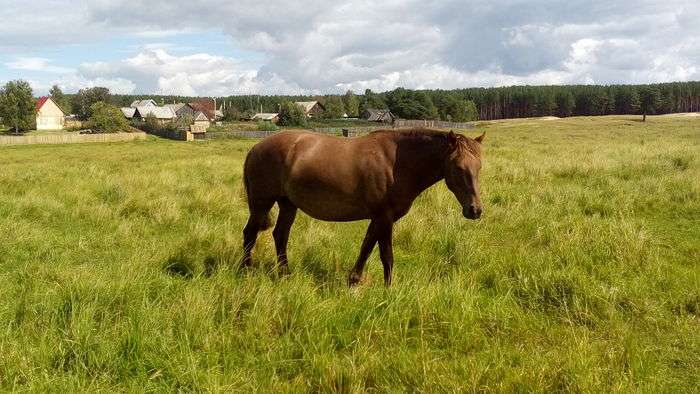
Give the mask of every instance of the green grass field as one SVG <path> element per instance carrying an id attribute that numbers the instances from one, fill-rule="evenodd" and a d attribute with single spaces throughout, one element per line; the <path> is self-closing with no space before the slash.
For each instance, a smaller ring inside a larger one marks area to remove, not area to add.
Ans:
<path id="1" fill-rule="evenodd" d="M 241 172 L 244 156 L 255 140 L 226 140 L 186 143 L 153 139 L 130 143 L 0 147 L 0 389 L 46 392 L 181 391 L 297 392 L 496 391 L 694 392 L 700 383 L 700 118 L 651 117 L 643 124 L 635 116 L 482 123 L 471 135 L 487 130 L 481 182 L 485 212 L 481 221 L 464 220 L 457 202 L 442 182 L 420 197 L 396 229 L 394 286 L 384 289 L 377 251 L 370 257 L 368 281 L 355 290 L 346 288 L 346 277 L 358 251 L 367 223 L 323 223 L 300 214 L 292 231 L 289 250 L 292 276 L 280 279 L 276 274 L 271 233 L 262 233 L 255 254 L 259 266 L 243 273 L 235 270 L 247 211 L 242 192 Z"/>

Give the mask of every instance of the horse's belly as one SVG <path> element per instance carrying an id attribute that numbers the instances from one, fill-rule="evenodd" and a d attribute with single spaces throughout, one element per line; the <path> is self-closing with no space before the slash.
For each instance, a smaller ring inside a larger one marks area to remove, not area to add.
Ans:
<path id="1" fill-rule="evenodd" d="M 326 221 L 353 221 L 367 219 L 369 218 L 369 211 L 359 200 L 353 196 L 331 191 L 317 190 L 309 190 L 298 188 L 289 194 L 289 199 L 300 209 L 305 213 L 314 218 Z"/>

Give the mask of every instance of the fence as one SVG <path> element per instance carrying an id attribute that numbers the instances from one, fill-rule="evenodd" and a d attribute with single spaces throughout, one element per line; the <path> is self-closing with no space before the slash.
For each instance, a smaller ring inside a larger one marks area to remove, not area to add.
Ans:
<path id="1" fill-rule="evenodd" d="M 125 141 L 142 140 L 146 138 L 146 133 L 140 132 L 135 132 L 131 133 L 114 133 L 92 134 L 79 134 L 75 133 L 69 134 L 24 135 L 0 135 L 0 145 L 17 145 L 40 144 L 61 144 L 80 143 L 103 142 L 118 142 Z"/>
<path id="2" fill-rule="evenodd" d="M 441 128 L 469 129 L 473 129 L 475 127 L 474 123 L 456 122 L 452 122 L 433 120 L 416 120 L 396 119 L 393 125 L 395 128 L 416 127 Z"/>
<path id="3" fill-rule="evenodd" d="M 205 133 L 205 138 L 208 139 L 231 138 L 264 138 L 271 135 L 278 133 L 278 131 L 269 131 L 247 130 L 237 130 L 235 131 L 231 131 L 209 132 Z"/>
<path id="4" fill-rule="evenodd" d="M 355 136 L 372 132 L 378 130 L 383 130 L 390 129 L 393 127 L 390 125 L 377 125 L 379 126 L 359 127 L 335 127 L 317 128 L 313 128 L 312 131 L 319 133 L 337 135 L 351 136 Z"/>
<path id="5" fill-rule="evenodd" d="M 396 120 L 393 125 L 387 124 L 378 124 L 377 126 L 359 127 L 332 127 L 312 128 L 311 131 L 318 133 L 333 135 L 351 137 L 366 134 L 378 130 L 418 127 L 443 128 L 470 129 L 476 127 L 471 123 L 461 123 L 427 120 Z M 263 138 L 278 133 L 279 131 L 238 130 L 237 130 L 233 131 L 207 132 L 205 139 L 232 138 Z"/>

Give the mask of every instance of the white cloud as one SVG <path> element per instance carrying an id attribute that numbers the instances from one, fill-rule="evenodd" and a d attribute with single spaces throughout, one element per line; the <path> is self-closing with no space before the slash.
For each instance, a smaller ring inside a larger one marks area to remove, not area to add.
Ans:
<path id="1" fill-rule="evenodd" d="M 19 57 L 12 61 L 5 63 L 5 66 L 11 69 L 33 71 L 39 71 L 49 73 L 53 73 L 62 74 L 74 72 L 74 69 L 52 65 L 50 59 L 38 57 Z"/>
<path id="2" fill-rule="evenodd" d="M 223 95 L 237 93 L 311 93 L 370 88 L 384 90 L 398 87 L 448 88 L 526 83 L 618 83 L 700 79 L 700 23 L 700 4 L 695 0 L 639 0 L 605 1 L 571 0 L 567 2 L 490 0 L 424 2 L 415 0 L 391 0 L 383 2 L 360 0 L 332 3 L 320 0 L 231 1 L 227 0 L 153 2 L 145 0 L 102 0 L 75 4 L 66 0 L 53 0 L 11 5 L 0 11 L 0 47 L 22 56 L 37 49 L 123 36 L 143 41 L 124 59 L 105 62 L 95 61 L 78 66 L 75 79 L 85 82 L 100 78 L 132 82 L 136 92 Z M 173 44 L 180 34 L 212 31 L 228 36 L 237 48 L 261 54 L 259 64 L 243 64 L 232 55 L 209 55 L 189 42 Z"/>
<path id="3" fill-rule="evenodd" d="M 298 93 L 301 89 L 296 85 L 288 84 L 273 74 L 265 78 L 261 77 L 256 69 L 249 67 L 231 58 L 200 53 L 191 55 L 175 56 L 162 49 L 145 49 L 132 57 L 114 62 L 104 62 L 86 63 L 80 66 L 79 71 L 80 75 L 88 79 L 101 77 L 125 79 L 138 86 L 140 91 L 162 94 L 195 95 L 214 95 L 247 94 L 264 91 L 271 94 Z"/>

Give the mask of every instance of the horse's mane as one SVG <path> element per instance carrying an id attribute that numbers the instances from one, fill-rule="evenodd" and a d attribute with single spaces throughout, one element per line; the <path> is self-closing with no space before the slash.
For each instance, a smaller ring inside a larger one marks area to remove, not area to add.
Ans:
<path id="1" fill-rule="evenodd" d="M 422 140 L 429 139 L 434 140 L 438 140 L 443 143 L 447 143 L 449 136 L 449 132 L 433 129 L 421 127 L 416 128 L 396 129 L 389 129 L 377 130 L 369 134 L 383 134 L 385 133 L 411 139 L 415 138 Z M 457 137 L 457 149 L 462 149 L 466 150 L 473 155 L 477 157 L 481 157 L 481 145 L 473 139 L 458 133 L 455 133 Z"/>

